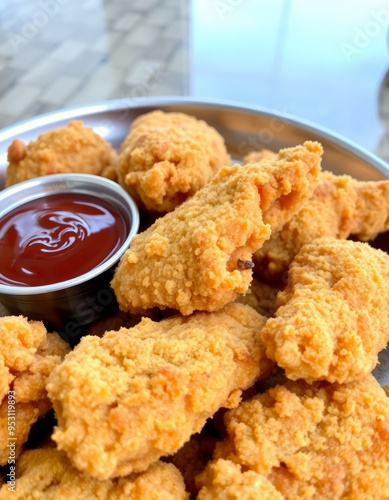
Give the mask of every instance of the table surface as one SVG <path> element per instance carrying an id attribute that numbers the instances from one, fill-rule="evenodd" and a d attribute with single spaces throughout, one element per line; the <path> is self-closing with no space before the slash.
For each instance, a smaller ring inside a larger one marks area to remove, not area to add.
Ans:
<path id="1" fill-rule="evenodd" d="M 317 0 L 131 0 L 86 0 L 82 2 L 71 0 L 41 0 L 35 3 L 28 0 L 4 0 L 0 5 L 0 127 L 5 127 L 34 116 L 64 108 L 119 98 L 130 104 L 139 97 L 172 95 L 222 100 L 261 107 L 282 114 L 292 115 L 333 131 L 389 161 L 389 57 L 388 44 L 389 2 L 381 0 Z"/>

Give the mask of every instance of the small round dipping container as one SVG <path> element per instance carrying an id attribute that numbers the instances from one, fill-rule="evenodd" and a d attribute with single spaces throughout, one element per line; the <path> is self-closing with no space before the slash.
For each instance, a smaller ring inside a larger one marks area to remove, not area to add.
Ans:
<path id="1" fill-rule="evenodd" d="M 57 331 L 66 338 L 79 336 L 81 327 L 116 309 L 117 305 L 115 295 L 109 284 L 116 264 L 129 246 L 132 238 L 139 230 L 139 215 L 137 207 L 131 198 L 119 184 L 99 176 L 84 174 L 55 174 L 40 177 L 16 184 L 0 192 L 0 301 L 11 314 L 43 321 L 46 327 Z"/>

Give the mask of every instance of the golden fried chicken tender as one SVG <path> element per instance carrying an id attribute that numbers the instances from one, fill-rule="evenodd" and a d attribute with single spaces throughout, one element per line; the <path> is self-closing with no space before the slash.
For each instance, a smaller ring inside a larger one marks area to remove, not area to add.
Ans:
<path id="1" fill-rule="evenodd" d="M 325 380 L 342 383 L 364 376 L 372 370 L 377 363 L 378 354 L 389 342 L 389 255 L 364 243 L 330 238 L 322 238 L 304 246 L 291 265 L 286 288 L 277 297 L 275 317 L 268 320 L 262 333 L 262 339 L 266 346 L 267 355 L 285 370 L 287 377 L 293 380 L 302 378 L 310 382 L 317 380 Z"/>
<path id="2" fill-rule="evenodd" d="M 14 491 L 10 490 L 7 483 L 0 488 L 0 500 L 80 500 L 186 500 L 190 497 L 186 492 L 182 477 L 178 470 L 171 464 L 160 462 L 153 464 L 144 473 L 114 480 L 100 481 L 81 472 L 74 468 L 64 452 L 52 447 L 48 447 L 24 451 L 17 462 L 17 477 Z"/>
<path id="3" fill-rule="evenodd" d="M 200 488 L 201 488 L 197 497 L 198 500 L 282 500 L 284 497 L 279 493 L 275 487 L 266 477 L 251 470 L 247 470 L 243 471 L 241 466 L 228 460 L 221 459 L 210 463 L 205 472 L 197 477 L 196 481 Z"/>
<path id="4" fill-rule="evenodd" d="M 365 378 L 346 384 L 332 384 L 325 382 L 317 382 L 311 385 L 302 381 L 279 384 L 228 412 L 225 417 L 228 435 L 224 442 L 217 445 L 214 458 L 229 460 L 241 466 L 243 471 L 253 471 L 269 480 L 284 499 L 312 498 L 369 500 L 373 498 L 387 498 L 389 494 L 389 400 L 373 376 L 369 374 Z M 212 464 L 203 481 L 212 488 L 214 482 Z M 228 491 L 228 482 L 224 487 Z"/>
<path id="5" fill-rule="evenodd" d="M 144 470 L 162 456 L 174 453 L 195 433 L 200 431 L 208 419 L 221 407 L 233 407 L 239 403 L 241 391 L 254 383 L 256 379 L 267 376 L 273 365 L 264 355 L 264 349 L 258 337 L 265 320 L 247 305 L 231 304 L 218 313 L 198 313 L 186 318 L 179 316 L 165 319 L 157 323 L 145 318 L 134 328 L 108 332 L 102 337 L 83 337 L 80 343 L 51 375 L 46 385 L 59 423 L 52 436 L 60 449 L 65 450 L 75 467 L 99 479 L 106 479 Z"/>
<path id="6" fill-rule="evenodd" d="M 21 316 L 8 316 L 0 318 L 0 461 L 0 465 L 6 464 L 10 455 L 10 443 L 14 443 L 12 450 L 17 457 L 23 444 L 27 439 L 32 425 L 50 410 L 52 406 L 47 396 L 45 385 L 48 376 L 56 365 L 58 365 L 69 350 L 69 346 L 56 334 L 48 334 L 42 322 L 30 321 Z"/>
<path id="7" fill-rule="evenodd" d="M 149 210 L 161 212 L 171 211 L 192 195 L 209 181 L 222 166 L 229 165 L 231 160 L 226 148 L 223 137 L 212 127 L 205 122 L 192 116 L 176 112 L 167 113 L 160 111 L 153 111 L 137 118 L 132 124 L 128 135 L 122 144 L 118 166 L 118 181 L 129 192 L 139 205 Z"/>
<path id="8" fill-rule="evenodd" d="M 273 232 L 269 240 L 254 254 L 255 272 L 266 279 L 272 281 L 281 279 L 285 274 L 295 255 L 299 252 L 303 245 L 321 237 L 348 238 L 351 234 L 364 241 L 373 240 L 379 233 L 389 230 L 389 181 L 367 182 L 361 182 L 346 175 L 337 176 L 329 172 L 322 172 L 319 184 L 316 188 L 310 201 L 278 232 Z"/>
<path id="9" fill-rule="evenodd" d="M 133 238 L 130 249 L 125 253 L 116 269 L 112 283 L 120 308 L 125 311 L 138 312 L 153 307 L 178 309 L 185 316 L 196 310 L 213 311 L 234 300 L 238 293 L 246 293 L 252 278 L 252 255 L 270 236 L 272 230 L 277 230 L 296 213 L 304 202 L 310 198 L 318 180 L 322 150 L 318 143 L 306 142 L 303 146 L 281 150 L 275 161 L 241 166 L 223 167 L 209 183 L 174 211 L 157 220 L 150 228 Z"/>
<path id="10" fill-rule="evenodd" d="M 6 171 L 5 183 L 7 187 L 22 181 L 40 176 L 59 173 L 83 173 L 99 175 L 115 180 L 116 174 L 117 155 L 109 143 L 91 129 L 79 121 L 71 121 L 64 127 L 55 129 L 41 134 L 35 141 L 25 144 L 20 139 L 15 139 L 8 148 L 8 160 L 9 164 Z"/>
<path id="11" fill-rule="evenodd" d="M 261 280 L 254 274 L 251 284 L 246 294 L 238 296 L 235 302 L 248 305 L 254 309 L 260 314 L 266 317 L 271 317 L 275 310 L 275 306 L 277 295 L 280 290 L 277 286 L 265 282 Z"/>

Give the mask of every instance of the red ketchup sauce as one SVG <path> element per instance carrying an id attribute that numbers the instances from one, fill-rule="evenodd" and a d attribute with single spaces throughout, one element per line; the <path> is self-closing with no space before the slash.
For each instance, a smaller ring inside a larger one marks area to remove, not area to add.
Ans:
<path id="1" fill-rule="evenodd" d="M 0 220 L 0 284 L 16 286 L 41 286 L 66 281 L 88 272 L 111 257 L 127 237 L 127 224 L 121 212 L 108 202 L 95 196 L 78 193 L 58 193 L 27 202 L 6 214 Z"/>

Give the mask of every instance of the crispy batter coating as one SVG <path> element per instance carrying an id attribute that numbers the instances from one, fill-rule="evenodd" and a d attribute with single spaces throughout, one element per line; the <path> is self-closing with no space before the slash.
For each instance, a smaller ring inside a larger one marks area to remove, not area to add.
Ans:
<path id="1" fill-rule="evenodd" d="M 153 111 L 137 118 L 132 124 L 128 135 L 122 144 L 118 166 L 118 181 L 128 191 L 141 207 L 151 210 L 161 212 L 171 211 L 192 195 L 209 181 L 222 166 L 229 165 L 231 160 L 227 152 L 223 137 L 212 127 L 205 122 L 183 113 L 167 113 L 160 111 Z"/>
<path id="2" fill-rule="evenodd" d="M 8 160 L 9 164 L 6 171 L 5 183 L 7 187 L 22 181 L 44 175 L 59 173 L 83 173 L 99 175 L 112 179 L 116 179 L 116 171 L 117 155 L 108 142 L 80 121 L 72 121 L 64 127 L 52 130 L 41 134 L 35 141 L 25 144 L 20 139 L 15 139 L 8 148 Z"/>
<path id="3" fill-rule="evenodd" d="M 265 159 L 268 160 L 272 160 L 276 158 L 277 157 L 277 153 L 271 150 L 264 148 L 264 149 L 257 151 L 252 151 L 245 155 L 242 160 L 242 164 L 245 165 L 251 163 L 256 163 L 261 161 Z"/>
<path id="4" fill-rule="evenodd" d="M 17 456 L 22 445 L 27 439 L 31 427 L 37 419 L 47 413 L 52 406 L 47 396 L 45 385 L 48 376 L 56 365 L 58 365 L 69 350 L 69 346 L 56 334 L 48 334 L 42 322 L 29 321 L 21 316 L 9 316 L 0 318 L 0 457 L 0 465 L 6 464 L 9 456 L 9 438 L 14 438 Z M 9 421 L 15 430 L 8 430 Z"/>
<path id="5" fill-rule="evenodd" d="M 264 282 L 254 275 L 251 283 L 249 289 L 246 294 L 238 296 L 235 302 L 246 304 L 253 308 L 260 314 L 266 317 L 271 317 L 275 310 L 275 306 L 277 295 L 280 289 L 275 285 Z"/>
<path id="6" fill-rule="evenodd" d="M 102 480 L 144 470 L 162 456 L 174 453 L 195 433 L 200 431 L 207 420 L 221 407 L 232 407 L 239 403 L 241 390 L 253 384 L 256 379 L 267 376 L 273 365 L 265 357 L 259 334 L 265 319 L 247 306 L 232 303 L 218 313 L 198 313 L 186 318 L 179 316 L 165 319 L 158 323 L 145 318 L 135 327 L 106 333 L 103 338 L 85 336 L 80 343 L 51 375 L 47 384 L 47 389 L 58 419 L 58 426 L 52 437 L 61 449 L 65 450 L 76 467 Z"/>
<path id="7" fill-rule="evenodd" d="M 265 476 L 286 499 L 306 498 L 357 499 L 387 498 L 389 494 L 389 399 L 371 374 L 362 379 L 348 384 L 330 384 L 326 382 L 317 382 L 311 385 L 302 381 L 294 382 L 288 381 L 281 385 L 277 385 L 227 413 L 225 419 L 229 436 L 216 448 L 215 459 L 224 458 L 240 465 L 244 471 L 250 470 Z"/>
<path id="8" fill-rule="evenodd" d="M 269 280 L 280 280 L 287 270 L 295 255 L 299 252 L 303 245 L 311 242 L 317 238 L 324 237 L 347 238 L 352 234 L 364 241 L 372 240 L 381 232 L 389 230 L 389 181 L 369 182 L 361 182 L 346 175 L 337 176 L 329 172 L 323 172 L 320 177 L 320 181 L 311 199 L 279 232 L 273 233 L 270 238 L 254 256 L 255 272 Z"/>
<path id="9" fill-rule="evenodd" d="M 131 328 L 136 325 L 141 321 L 142 317 L 148 317 L 154 321 L 160 320 L 159 316 L 158 311 L 154 310 L 149 310 L 146 315 L 141 315 L 137 314 L 133 315 L 120 311 L 99 319 L 89 324 L 85 335 L 90 335 L 102 337 L 107 331 L 113 330 L 117 330 L 122 327 Z"/>
<path id="10" fill-rule="evenodd" d="M 196 310 L 213 311 L 234 300 L 238 293 L 246 293 L 252 278 L 251 261 L 252 253 L 259 248 L 270 235 L 271 231 L 279 229 L 301 206 L 312 194 L 318 180 L 322 150 L 318 143 L 306 142 L 303 146 L 282 150 L 275 161 L 241 166 L 223 167 L 207 185 L 174 211 L 157 220 L 150 228 L 133 238 L 130 249 L 126 252 L 116 269 L 112 284 L 121 310 L 135 312 L 154 307 L 178 309 L 185 316 Z"/>
<path id="11" fill-rule="evenodd" d="M 200 488 L 201 488 L 197 497 L 198 500 L 281 500 L 285 498 L 279 493 L 275 487 L 266 477 L 251 470 L 242 471 L 241 466 L 228 460 L 221 459 L 210 463 L 205 472 L 197 477 L 196 481 Z"/>
<path id="12" fill-rule="evenodd" d="M 302 378 L 308 381 L 323 380 L 343 383 L 365 375 L 371 371 L 377 363 L 378 354 L 389 342 L 389 255 L 364 243 L 328 238 L 322 238 L 304 246 L 293 262 L 290 268 L 287 287 L 278 295 L 276 305 L 278 309 L 274 318 L 269 319 L 262 333 L 262 338 L 266 346 L 267 355 L 285 370 L 287 377 L 293 380 Z"/>
<path id="13" fill-rule="evenodd" d="M 0 500 L 71 500 L 75 499 L 92 500 L 184 500 L 189 499 L 181 474 L 173 465 L 160 462 L 154 464 L 144 473 L 114 480 L 100 481 L 79 471 L 72 466 L 65 453 L 53 447 L 48 447 L 24 451 L 17 462 L 17 475 L 15 491 L 8 490 L 9 485 L 7 484 L 0 488 Z"/>

